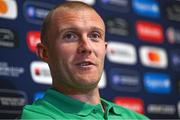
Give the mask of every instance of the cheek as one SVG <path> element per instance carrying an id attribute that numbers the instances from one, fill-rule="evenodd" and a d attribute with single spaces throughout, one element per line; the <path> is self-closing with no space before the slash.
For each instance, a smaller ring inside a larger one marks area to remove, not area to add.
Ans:
<path id="1" fill-rule="evenodd" d="M 72 61 L 75 54 L 75 49 L 71 48 L 73 47 L 65 46 L 60 46 L 57 51 L 57 53 L 60 61 L 61 59 L 63 62 L 64 63 L 71 62 Z"/>
<path id="2" fill-rule="evenodd" d="M 104 59 L 106 51 L 105 47 L 104 47 L 100 46 L 102 47 L 97 47 L 95 50 L 98 58 L 102 60 L 103 59 Z M 102 62 L 104 62 L 103 60 Z"/>

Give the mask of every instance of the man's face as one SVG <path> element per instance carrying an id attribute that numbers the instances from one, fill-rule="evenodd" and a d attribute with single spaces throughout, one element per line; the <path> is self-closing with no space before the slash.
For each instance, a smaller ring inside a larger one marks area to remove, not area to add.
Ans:
<path id="1" fill-rule="evenodd" d="M 61 13 L 57 10 L 54 14 L 52 18 L 52 22 L 49 35 L 50 36 L 48 40 L 49 45 L 48 50 L 49 58 L 48 62 L 50 67 L 52 76 L 55 81 L 54 83 L 57 84 L 57 80 L 59 85 L 67 88 L 83 90 L 81 89 L 90 89 L 96 87 L 100 79 L 103 70 L 105 53 L 107 44 L 104 39 L 105 39 L 105 28 L 104 24 L 102 20 L 95 11 L 89 10 L 80 10 L 75 12 L 71 10 L 61 10 Z"/>

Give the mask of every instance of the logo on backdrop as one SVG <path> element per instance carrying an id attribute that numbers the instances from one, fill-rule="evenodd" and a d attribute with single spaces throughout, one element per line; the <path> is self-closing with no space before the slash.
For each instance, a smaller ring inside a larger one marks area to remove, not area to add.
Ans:
<path id="1" fill-rule="evenodd" d="M 171 59 L 170 57 L 171 61 L 171 66 L 175 71 L 179 71 L 180 73 L 180 50 L 176 49 L 178 50 L 171 50 L 170 53 Z"/>
<path id="2" fill-rule="evenodd" d="M 158 43 L 163 43 L 164 39 L 163 29 L 161 25 L 156 23 L 144 21 L 139 20 L 141 21 L 137 21 L 135 25 L 136 25 L 136 29 L 138 38 L 141 40 L 149 42 Z"/>
<path id="3" fill-rule="evenodd" d="M 137 71 L 133 70 L 121 69 L 115 68 L 111 70 L 110 73 L 110 84 L 112 88 L 118 91 L 122 91 L 135 92 L 139 91 L 141 87 L 140 80 L 140 75 Z"/>
<path id="4" fill-rule="evenodd" d="M 25 69 L 22 67 L 9 65 L 7 62 L 4 62 L 0 61 L 0 76 L 11 77 L 18 77 L 24 73 Z"/>
<path id="5" fill-rule="evenodd" d="M 135 48 L 132 44 L 117 42 L 109 42 L 108 44 L 107 53 L 107 57 L 109 60 L 109 61 L 117 63 L 124 64 L 133 65 L 137 63 L 137 57 L 136 53 Z"/>
<path id="6" fill-rule="evenodd" d="M 105 69 L 103 72 L 100 80 L 98 86 L 100 89 L 104 89 L 106 86 L 107 84 L 106 80 L 107 82 L 106 77 Z"/>
<path id="7" fill-rule="evenodd" d="M 144 114 L 144 104 L 143 100 L 139 98 L 127 97 L 115 97 L 113 101 L 115 102 L 113 103 L 115 103 L 122 106 L 137 112 L 143 114 Z"/>
<path id="8" fill-rule="evenodd" d="M 24 5 L 24 15 L 27 21 L 34 24 L 39 24 L 41 25 L 43 20 L 46 16 L 50 10 L 52 7 L 53 9 L 53 5 L 47 3 L 34 1 L 35 2 L 30 1 L 26 1 Z"/>
<path id="9" fill-rule="evenodd" d="M 0 28 L 0 47 L 13 48 L 14 48 L 18 46 L 18 41 L 15 34 L 12 30 L 3 28 Z"/>
<path id="10" fill-rule="evenodd" d="M 164 49 L 160 48 L 147 46 L 142 46 L 144 47 L 140 47 L 139 53 L 140 55 L 140 59 L 143 65 L 147 67 L 158 68 L 164 69 L 167 68 L 168 64 L 167 55 Z"/>
<path id="11" fill-rule="evenodd" d="M 27 44 L 30 51 L 35 52 L 36 52 L 36 46 L 38 42 L 39 44 L 40 40 L 40 32 L 38 31 L 31 31 L 27 33 Z"/>
<path id="12" fill-rule="evenodd" d="M 151 93 L 164 94 L 166 94 L 171 92 L 171 86 L 172 88 L 171 83 L 171 82 L 170 78 L 168 74 L 157 73 L 153 73 L 149 72 L 151 73 L 145 73 L 144 76 L 144 85 L 146 90 Z"/>
<path id="13" fill-rule="evenodd" d="M 168 27 L 166 31 L 166 35 L 169 43 L 174 44 L 180 44 L 180 29 L 177 29 L 172 27 Z"/>
<path id="14" fill-rule="evenodd" d="M 44 62 L 38 61 L 33 61 L 30 65 L 30 69 L 32 78 L 34 82 L 42 84 L 52 84 L 52 80 L 48 64 Z"/>
<path id="15" fill-rule="evenodd" d="M 147 108 L 147 112 L 150 114 L 154 114 L 169 115 L 175 115 L 176 111 L 176 109 L 175 105 L 165 104 L 148 104 Z"/>
<path id="16" fill-rule="evenodd" d="M 130 5 L 129 0 L 97 0 L 101 3 L 98 3 L 105 9 L 112 11 L 114 11 L 122 13 L 126 13 L 130 11 Z"/>
<path id="17" fill-rule="evenodd" d="M 107 32 L 114 35 L 127 36 L 129 36 L 130 32 L 129 24 L 128 24 L 127 20 L 123 19 L 118 17 L 119 18 L 113 17 L 109 17 L 105 19 L 106 26 L 107 28 Z"/>
<path id="18" fill-rule="evenodd" d="M 24 91 L 5 89 L 0 89 L 0 113 L 16 114 L 20 114 L 22 110 L 22 108 L 27 102 L 27 97 L 26 93 L 22 92 Z"/>
<path id="19" fill-rule="evenodd" d="M 180 4 L 176 3 L 177 4 L 167 4 L 166 10 L 166 14 L 165 14 L 169 20 L 180 22 L 180 16 L 179 18 L 180 14 Z"/>
<path id="20" fill-rule="evenodd" d="M 76 0 L 76 1 L 80 1 L 90 5 L 94 5 L 96 0 Z M 69 1 L 73 1 L 75 0 L 66 0 Z"/>
<path id="21" fill-rule="evenodd" d="M 160 17 L 160 11 L 158 2 L 157 2 L 154 0 L 133 0 L 132 2 L 132 6 L 135 12 L 140 15 L 149 17 L 158 18 Z"/>
<path id="22" fill-rule="evenodd" d="M 44 97 L 45 92 L 36 92 L 34 95 L 34 101 L 38 100 L 39 99 Z"/>
<path id="23" fill-rule="evenodd" d="M 18 15 L 17 9 L 17 5 L 15 0 L 1 0 L 0 3 L 0 18 L 11 19 L 13 20 L 17 18 L 17 13 Z"/>

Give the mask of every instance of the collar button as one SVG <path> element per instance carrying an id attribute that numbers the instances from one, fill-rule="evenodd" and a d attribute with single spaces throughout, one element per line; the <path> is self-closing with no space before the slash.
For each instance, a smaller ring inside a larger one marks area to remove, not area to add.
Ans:
<path id="1" fill-rule="evenodd" d="M 97 110 L 95 109 L 93 109 L 93 113 L 96 114 L 97 112 Z"/>

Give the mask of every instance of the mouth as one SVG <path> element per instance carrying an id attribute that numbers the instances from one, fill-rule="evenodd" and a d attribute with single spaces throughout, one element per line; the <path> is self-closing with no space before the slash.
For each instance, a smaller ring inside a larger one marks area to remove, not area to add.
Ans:
<path id="1" fill-rule="evenodd" d="M 95 64 L 93 62 L 89 61 L 81 61 L 83 62 L 78 62 L 76 65 L 79 67 L 85 68 L 88 67 L 95 66 Z"/>

